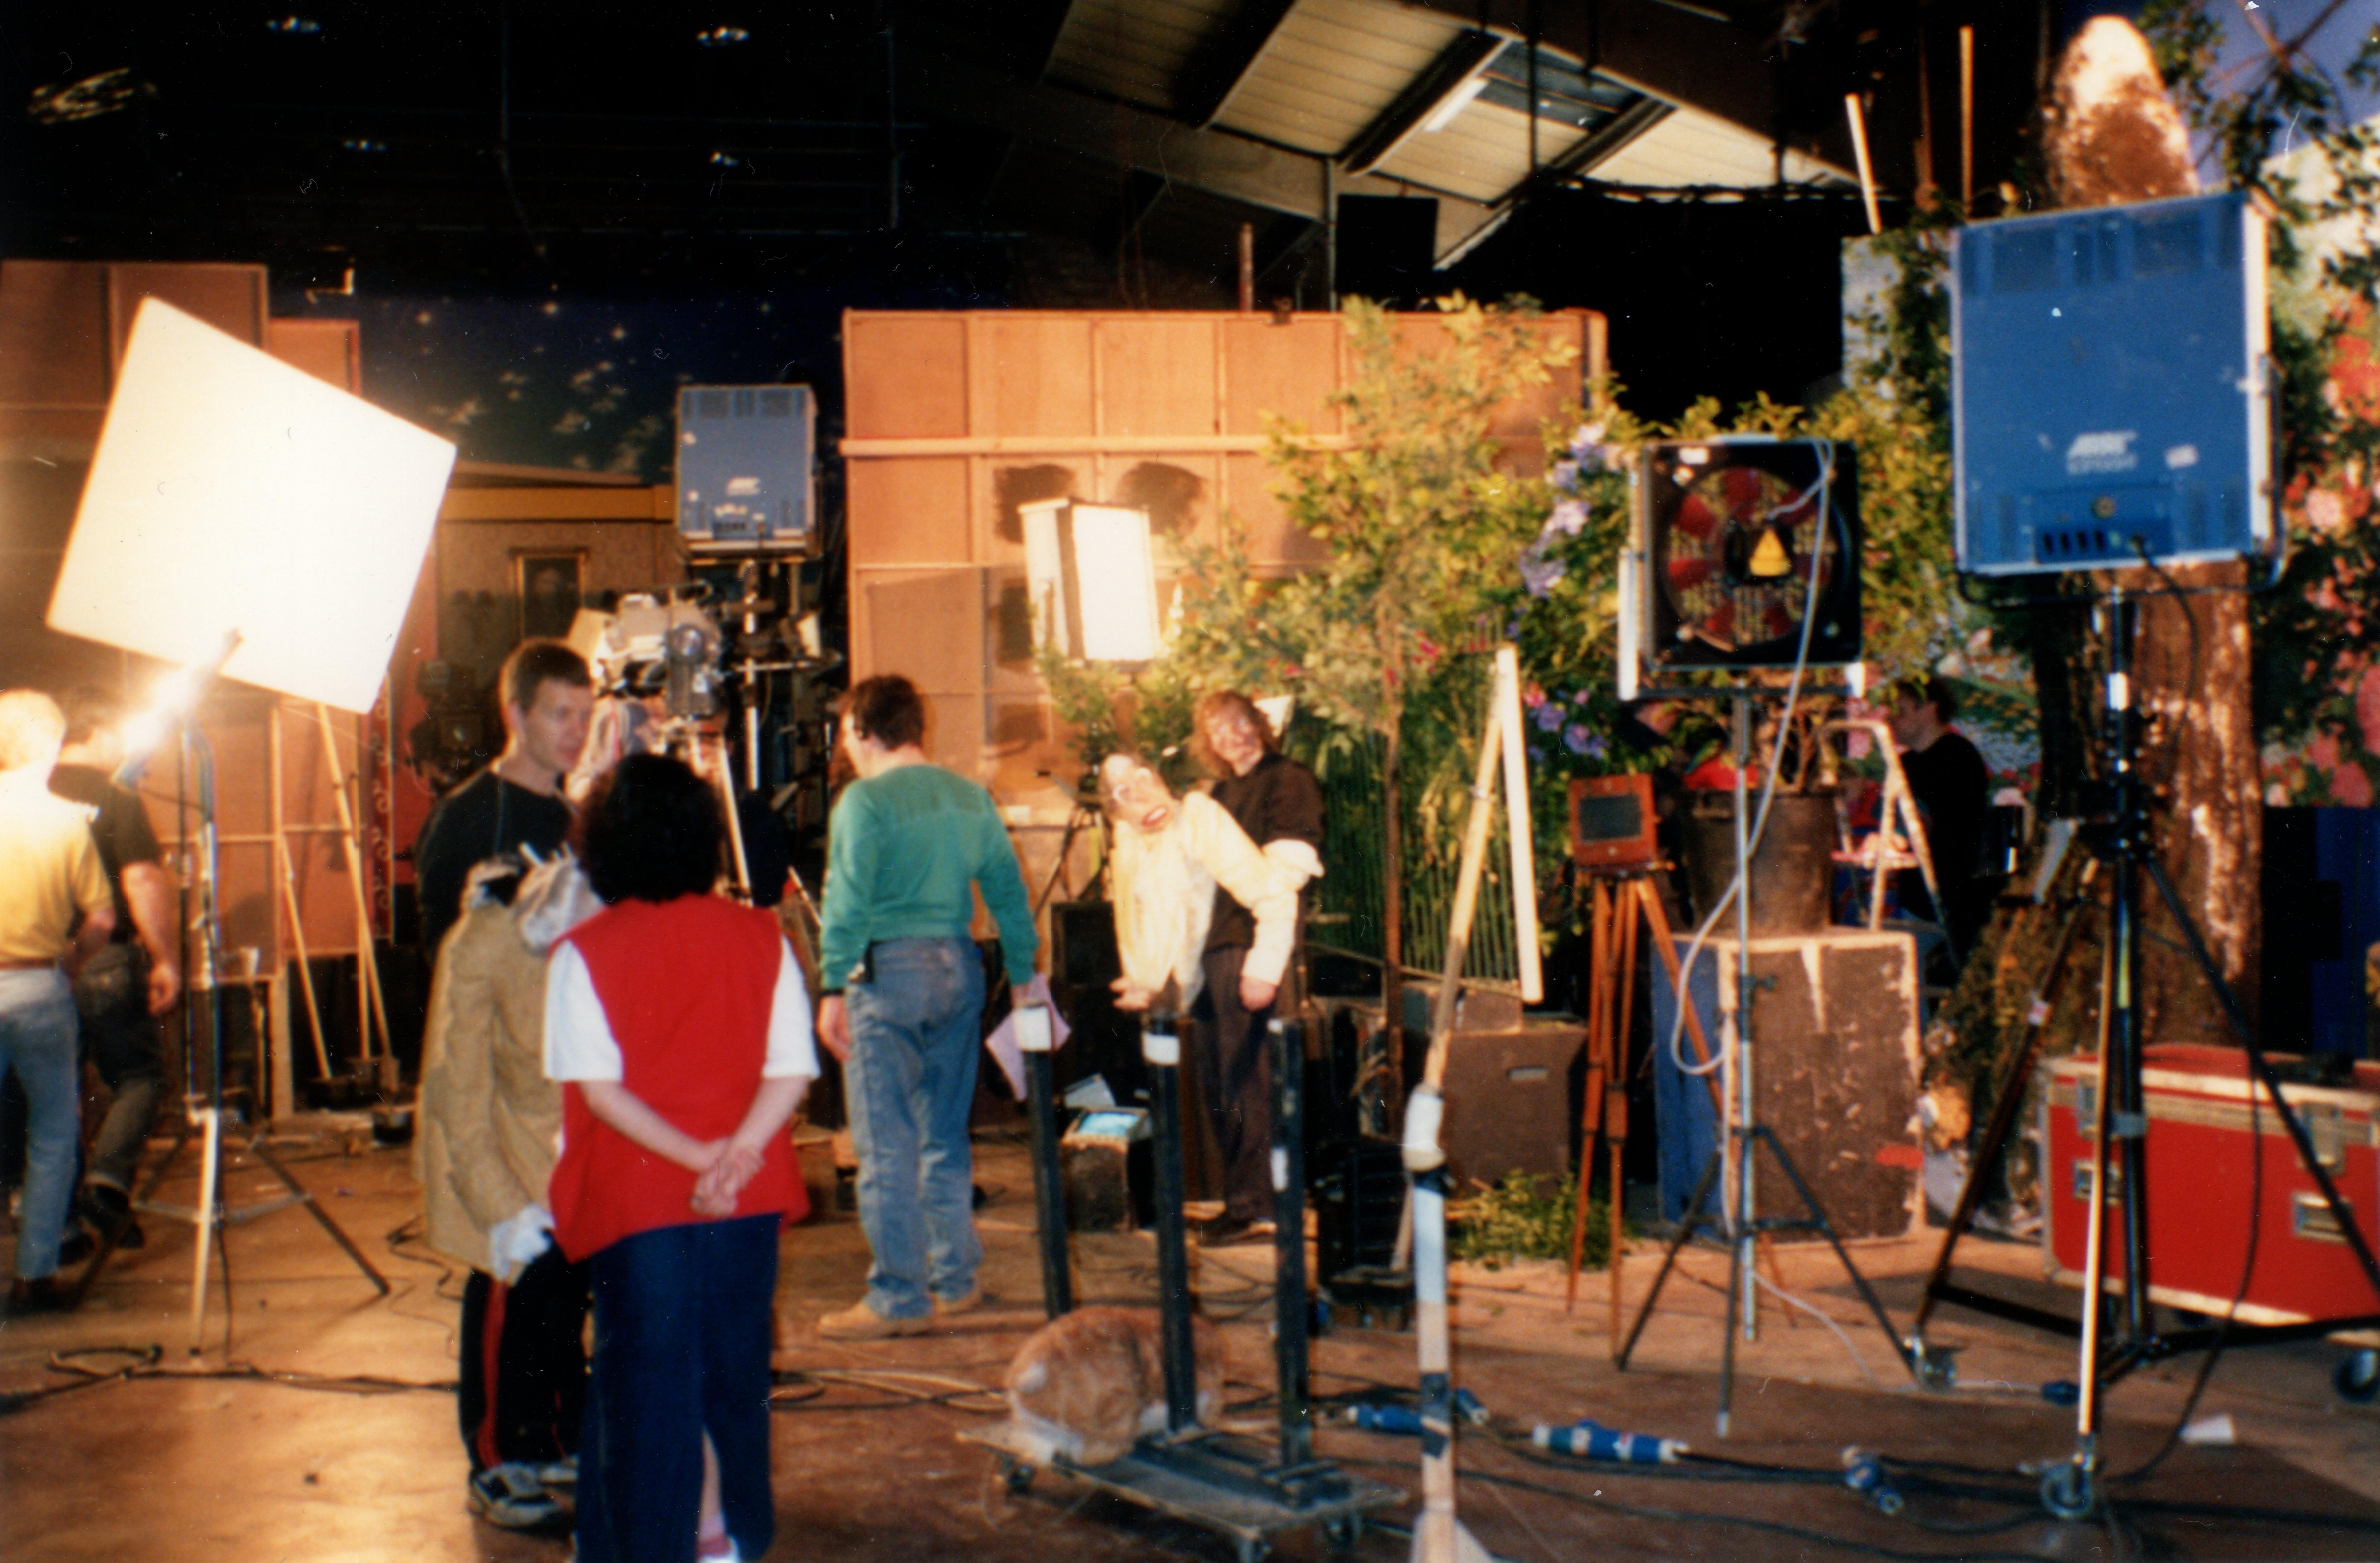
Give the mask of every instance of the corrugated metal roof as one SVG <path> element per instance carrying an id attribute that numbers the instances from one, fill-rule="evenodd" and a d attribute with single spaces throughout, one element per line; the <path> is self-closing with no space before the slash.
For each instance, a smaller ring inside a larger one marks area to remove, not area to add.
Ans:
<path id="1" fill-rule="evenodd" d="M 1524 113 L 1498 104 L 1476 101 L 1462 109 L 1441 130 L 1416 132 L 1374 171 L 1383 177 L 1401 179 L 1487 201 L 1498 200 L 1530 173 L 1528 118 Z M 1579 139 L 1575 131 L 1540 121 L 1538 152 L 1543 162 Z"/>
<path id="2" fill-rule="evenodd" d="M 1220 127 L 1321 156 L 1341 154 L 1471 30 L 1458 16 L 1380 0 L 1298 0 L 1246 69 L 1216 123 Z M 1074 0 L 1053 50 L 1050 72 L 1054 79 L 1168 113 L 1177 108 L 1173 89 L 1199 51 L 1230 22 L 1232 0 Z M 1438 129 L 1415 128 L 1372 172 L 1418 188 L 1493 204 L 1513 192 L 1532 174 L 1527 54 L 1516 41 L 1475 72 L 1485 84 Z M 1615 183 L 1661 187 L 1768 185 L 1777 176 L 1773 148 L 1766 137 L 1703 110 L 1677 103 L 1667 116 L 1583 173 Z M 1557 164 L 1646 96 L 1626 83 L 1586 71 L 1581 61 L 1557 49 L 1538 53 L 1536 164 Z M 1813 158 L 1788 151 L 1783 173 L 1788 181 L 1844 180 L 1848 176 Z"/>
<path id="3" fill-rule="evenodd" d="M 1318 153 L 1335 155 L 1385 110 L 1465 29 L 1460 21 L 1440 14 L 1367 0 L 1300 0 L 1274 34 L 1228 105 L 1220 124 L 1244 133 Z"/>
<path id="4" fill-rule="evenodd" d="M 1176 109 L 1173 90 L 1195 50 L 1232 11 L 1231 0 L 1074 0 L 1054 44 L 1048 70 L 1050 78 L 1162 111 Z"/>
<path id="5" fill-rule="evenodd" d="M 1668 187 L 1706 186 L 1759 187 L 1772 183 L 1777 173 L 1773 146 L 1768 139 L 1730 122 L 1691 106 L 1678 104 L 1670 115 L 1589 172 L 1594 177 L 1618 184 Z M 1843 172 L 1788 148 L 1783 169 L 1786 182 L 1846 182 Z"/>

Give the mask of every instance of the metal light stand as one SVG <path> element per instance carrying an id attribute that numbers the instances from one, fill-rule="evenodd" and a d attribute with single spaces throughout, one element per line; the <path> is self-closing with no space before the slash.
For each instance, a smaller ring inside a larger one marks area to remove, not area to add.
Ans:
<path id="1" fill-rule="evenodd" d="M 2044 1507 L 2062 1519 L 2083 1518 L 2098 1505 L 2100 1402 L 2106 1389 L 2143 1363 L 2221 1344 L 2267 1345 L 2380 1325 L 2380 1315 L 2265 1327 L 2225 1323 L 2160 1335 L 2154 1330 L 2146 1240 L 2147 1173 L 2143 1014 L 2140 1003 L 2140 874 L 2145 870 L 2247 1054 L 2256 1084 L 2260 1084 L 2379 1301 L 2380 1264 L 2338 1189 L 2259 1041 L 2155 852 L 2145 789 L 2137 766 L 2141 726 L 2133 706 L 2131 662 L 2137 601 L 2116 583 L 2099 604 L 2109 648 L 2102 725 L 2107 815 L 2082 831 L 2086 845 L 2115 875 L 2103 960 L 2097 1084 L 2093 1095 L 2092 1183 L 2079 1322 L 1946 1284 L 1950 1251 L 1973 1209 L 1979 1185 L 2010 1124 L 2047 1011 L 2046 984 L 2033 1004 L 2016 1068 L 2005 1084 L 1984 1156 L 1977 1157 L 1917 1316 L 1920 1332 L 1937 1297 L 1999 1316 L 2079 1335 L 2076 1440 L 2070 1460 L 2048 1469 L 2040 1484 Z M 2110 1159 L 2119 1165 L 2119 1239 L 2124 1255 L 2120 1328 L 2108 1339 L 2107 1292 L 2111 1236 L 2107 1228 Z M 1921 1333 L 1912 1335 L 1920 1382 L 1937 1387 L 1949 1382 L 1947 1363 L 1925 1357 Z M 2054 965 L 2062 968 L 2087 902 L 2073 910 L 2059 936 Z"/>
<path id="2" fill-rule="evenodd" d="M 188 926 L 196 936 L 196 959 L 188 964 L 192 1004 L 185 1012 L 185 1099 L 188 1120 L 170 1149 L 132 1202 L 134 1209 L 191 1225 L 195 1233 L 189 1315 L 189 1352 L 202 1351 L 210 1240 L 220 1247 L 226 1229 L 295 1206 L 302 1206 L 385 1298 L 392 1286 L 312 1195 L 270 1150 L 261 1127 L 250 1133 L 244 1148 L 274 1175 L 286 1190 L 282 1195 L 245 1206 L 228 1206 L 222 1198 L 224 1141 L 223 1046 L 219 955 L 221 940 L 214 765 L 211 747 L 196 727 L 196 699 L 180 733 L 184 774 L 197 773 L 200 874 L 197 915 Z M 171 1170 L 194 1130 L 201 1139 L 199 1200 L 194 1207 L 154 1202 L 154 1193 Z M 121 1236 L 120 1226 L 88 1266 L 77 1286 L 77 1302 L 91 1283 Z M 197 1087 L 198 1034 L 203 1028 L 209 1080 L 203 1093 Z M 188 1024 L 191 1008 L 203 1016 L 199 1026 Z M 225 1270 L 228 1312 L 229 1275 Z"/>
<path id="3" fill-rule="evenodd" d="M 1066 1216 L 1056 1108 L 1052 1048 L 1053 1028 L 1049 1006 L 1027 1002 L 1015 1007 L 1014 1036 L 1026 1064 L 1028 1105 L 1032 1121 L 1032 1148 L 1037 1217 L 1046 1314 L 1052 1321 L 1074 1309 Z"/>
<path id="4" fill-rule="evenodd" d="M 1738 1322 L 1744 1340 L 1756 1340 L 1756 1244 L 1762 1233 L 1815 1230 L 1825 1237 L 1899 1359 L 1915 1375 L 1917 1355 L 1894 1328 L 1883 1304 L 1848 1253 L 1822 1206 L 1771 1128 L 1758 1118 L 1755 1084 L 1754 1001 L 1757 985 L 1752 974 L 1749 903 L 1752 893 L 1746 771 L 1750 762 L 1752 687 L 1738 685 L 1731 693 L 1735 891 L 1735 1003 L 1723 1021 L 1722 1053 L 1733 1113 L 1707 1163 L 1652 1284 L 1614 1361 L 1624 1370 L 1682 1249 L 1706 1226 L 1720 1228 L 1728 1240 L 1730 1262 L 1716 1433 L 1722 1438 L 1730 1435 Z M 1765 1143 L 1808 1214 L 1802 1218 L 1757 1216 L 1755 1152 Z M 1716 1181 L 1723 1190 L 1721 1215 L 1712 1216 L 1703 1208 Z M 1692 995 L 1681 990 L 1677 1001 L 1691 1006 Z"/>

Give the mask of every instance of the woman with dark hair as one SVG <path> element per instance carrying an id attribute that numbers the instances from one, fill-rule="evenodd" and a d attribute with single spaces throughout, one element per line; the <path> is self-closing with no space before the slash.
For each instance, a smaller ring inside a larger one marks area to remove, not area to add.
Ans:
<path id="1" fill-rule="evenodd" d="M 558 943 L 547 975 L 546 1072 L 564 1084 L 563 1149 L 549 1188 L 556 1238 L 571 1259 L 590 1259 L 596 1339 L 581 1458 L 577 1529 L 577 1563 L 759 1557 L 773 1538 L 767 1397 L 779 1226 L 808 1209 L 783 1127 L 817 1071 L 808 995 L 774 917 L 710 893 L 719 878 L 723 828 L 713 791 L 679 760 L 631 755 L 598 783 L 579 819 L 579 851 L 589 879 L 606 906 Z"/>
<path id="2" fill-rule="evenodd" d="M 1272 1128 L 1272 1085 L 1266 1033 L 1279 1000 L 1277 982 L 1251 982 L 1260 966 L 1252 958 L 1258 939 L 1255 913 L 1225 889 L 1216 891 L 1203 957 L 1205 978 L 1196 1010 L 1202 1044 L 1195 1052 L 1204 1094 L 1223 1155 L 1225 1209 L 1204 1231 L 1210 1245 L 1269 1232 L 1273 1199 L 1269 1166 Z M 1216 779 L 1210 797 L 1246 834 L 1295 891 L 1320 873 L 1325 815 L 1321 786 L 1313 772 L 1281 753 L 1270 722 L 1252 699 L 1237 690 L 1207 694 L 1195 708 L 1194 751 Z"/>

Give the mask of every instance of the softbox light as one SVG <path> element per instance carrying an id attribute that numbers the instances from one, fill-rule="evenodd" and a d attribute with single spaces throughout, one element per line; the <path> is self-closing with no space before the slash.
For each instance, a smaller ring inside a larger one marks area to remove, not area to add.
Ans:
<path id="1" fill-rule="evenodd" d="M 455 454 L 453 445 L 151 297 L 140 307 L 47 617 L 49 627 L 185 666 L 211 661 L 229 634 L 239 637 L 224 676 L 360 713 L 374 703 L 402 626 Z"/>
<path id="2" fill-rule="evenodd" d="M 1139 509 L 1058 500 L 1036 502 L 1022 506 L 1028 586 L 1034 608 L 1037 644 L 1057 647 L 1063 654 L 1090 660 L 1142 662 L 1156 659 L 1162 639 L 1148 513 Z"/>

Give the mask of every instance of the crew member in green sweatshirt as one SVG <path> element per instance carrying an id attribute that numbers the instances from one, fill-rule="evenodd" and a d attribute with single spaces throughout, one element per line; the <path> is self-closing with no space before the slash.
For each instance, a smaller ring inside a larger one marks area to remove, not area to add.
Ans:
<path id="1" fill-rule="evenodd" d="M 1038 940 L 1018 861 L 997 810 L 984 788 L 928 761 L 922 748 L 925 706 L 908 679 L 892 674 L 863 680 L 843 700 L 840 740 L 859 776 L 841 794 L 830 819 L 829 870 L 822 915 L 820 1039 L 844 1065 L 846 1108 L 858 1159 L 858 1209 L 874 1257 L 865 1298 L 819 1322 L 828 1339 L 868 1339 L 924 1332 L 934 1319 L 978 1307 L 981 1248 L 973 1222 L 968 1116 L 975 1087 L 985 979 L 971 929 L 977 891 L 997 924 L 1007 977 L 1021 991 L 1032 981 Z"/>

